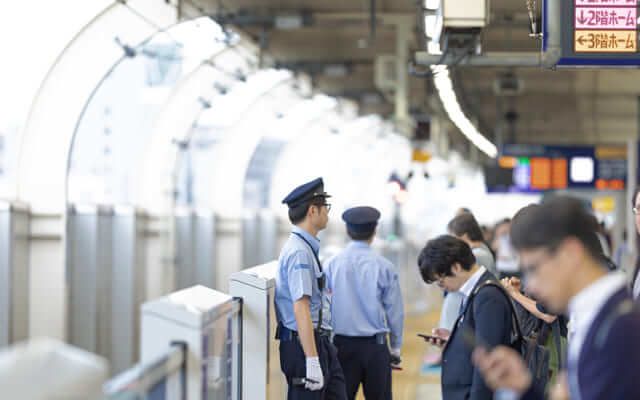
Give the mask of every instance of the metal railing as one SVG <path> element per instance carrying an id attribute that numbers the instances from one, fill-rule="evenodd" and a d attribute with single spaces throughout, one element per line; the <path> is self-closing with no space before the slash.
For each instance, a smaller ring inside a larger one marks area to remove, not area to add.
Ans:
<path id="1" fill-rule="evenodd" d="M 174 342 L 166 353 L 149 362 L 139 364 L 113 378 L 104 385 L 105 400 L 186 400 L 186 380 L 187 346 L 185 342 Z M 167 382 L 171 378 L 176 380 L 178 389 L 168 390 Z"/>

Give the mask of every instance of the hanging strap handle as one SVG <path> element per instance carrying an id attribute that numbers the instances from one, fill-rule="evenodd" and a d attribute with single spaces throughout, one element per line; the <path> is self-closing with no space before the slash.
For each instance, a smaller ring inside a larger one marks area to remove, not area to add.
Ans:
<path id="1" fill-rule="evenodd" d="M 325 277 L 323 271 L 322 265 L 318 256 L 314 250 L 311 244 L 300 234 L 296 232 L 291 232 L 296 236 L 302 240 L 309 248 L 314 256 L 316 262 L 320 271 L 323 275 L 319 278 L 316 278 L 319 290 L 320 290 L 320 299 L 319 318 L 316 329 L 320 330 L 322 325 L 323 303 L 324 292 L 325 284 Z"/>

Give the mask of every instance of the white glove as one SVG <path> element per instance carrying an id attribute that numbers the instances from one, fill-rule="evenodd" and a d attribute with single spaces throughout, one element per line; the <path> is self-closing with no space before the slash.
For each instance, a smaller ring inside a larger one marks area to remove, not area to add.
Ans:
<path id="1" fill-rule="evenodd" d="M 399 366 L 401 363 L 401 356 L 400 358 L 401 353 L 401 349 L 399 348 L 393 348 L 390 350 L 391 360 L 391 365 L 394 366 Z"/>
<path id="2" fill-rule="evenodd" d="M 306 375 L 307 381 L 305 384 L 306 389 L 313 391 L 321 390 L 324 385 L 324 381 L 323 374 L 321 369 L 320 362 L 318 357 L 306 357 Z"/>

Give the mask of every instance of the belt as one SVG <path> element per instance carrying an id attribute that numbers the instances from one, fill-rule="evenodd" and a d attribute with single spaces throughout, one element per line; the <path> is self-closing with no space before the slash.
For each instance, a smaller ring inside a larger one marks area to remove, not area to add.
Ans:
<path id="1" fill-rule="evenodd" d="M 335 334 L 334 339 L 344 340 L 361 341 L 374 342 L 377 344 L 387 344 L 387 333 L 381 332 L 371 336 L 350 336 Z"/>
<path id="2" fill-rule="evenodd" d="M 276 339 L 283 341 L 290 341 L 296 339 L 299 335 L 297 331 L 289 329 L 281 325 L 278 325 L 276 333 Z M 329 338 L 333 331 L 321 328 L 318 328 L 313 330 L 315 334 L 321 337 L 325 337 Z"/>

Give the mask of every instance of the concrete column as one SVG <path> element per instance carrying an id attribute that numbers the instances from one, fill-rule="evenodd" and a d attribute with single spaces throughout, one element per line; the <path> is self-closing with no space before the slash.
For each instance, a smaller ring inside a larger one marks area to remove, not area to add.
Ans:
<path id="1" fill-rule="evenodd" d="M 411 31 L 412 25 L 401 20 L 395 24 L 396 30 L 396 78 L 395 101 L 395 118 L 397 125 L 402 133 L 409 137 L 412 124 L 409 117 L 409 90 L 408 75 L 409 43 L 411 39 Z"/>

